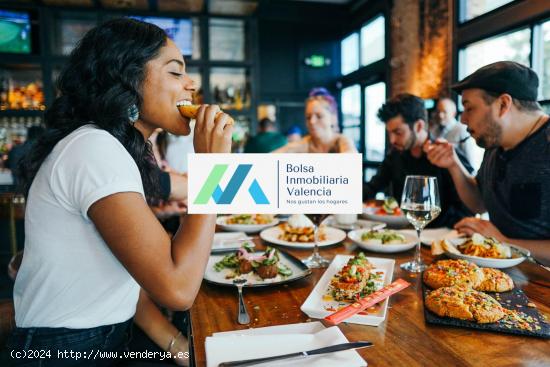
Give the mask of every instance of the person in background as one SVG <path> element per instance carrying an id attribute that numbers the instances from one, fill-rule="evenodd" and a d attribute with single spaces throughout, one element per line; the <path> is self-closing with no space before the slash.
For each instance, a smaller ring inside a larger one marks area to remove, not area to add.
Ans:
<path id="1" fill-rule="evenodd" d="M 301 140 L 303 135 L 302 130 L 299 125 L 292 125 L 286 132 L 286 136 L 288 143 L 292 143 Z"/>
<path id="2" fill-rule="evenodd" d="M 463 166 L 453 145 L 442 139 L 425 147 L 428 157 L 433 164 L 448 170 L 461 198 L 471 211 L 477 213 L 488 212 L 490 221 L 472 217 L 463 219 L 454 228 L 465 234 L 470 235 L 477 232 L 485 236 L 491 236 L 502 242 L 515 244 L 529 249 L 533 255 L 550 263 L 550 117 L 543 112 L 537 100 L 539 82 L 536 73 L 528 67 L 509 61 L 501 61 L 482 67 L 453 87 L 455 91 L 461 93 L 464 110 L 460 120 L 468 126 L 468 130 L 479 146 L 486 149 L 481 167 L 475 178 Z"/>
<path id="3" fill-rule="evenodd" d="M 455 145 L 456 149 L 467 159 L 470 164 L 475 163 L 475 152 L 476 148 L 475 143 L 468 132 L 466 126 L 462 124 L 456 119 L 457 111 L 456 103 L 449 98 L 442 98 L 437 101 L 435 112 L 435 118 L 429 130 L 432 139 L 442 138 Z M 474 166 L 479 167 L 479 165 Z"/>
<path id="4" fill-rule="evenodd" d="M 173 134 L 167 134 L 167 141 L 166 154 L 165 156 L 168 166 L 171 167 L 172 171 L 181 174 L 186 174 L 188 171 L 188 154 L 194 153 L 193 142 L 193 132 L 188 136 L 177 136 Z"/>
<path id="5" fill-rule="evenodd" d="M 8 340 L 6 350 L 51 350 L 51 366 L 108 365 L 112 360 L 57 359 L 57 350 L 121 352 L 125 350 L 133 319 L 164 350 L 175 352 L 185 349 L 186 341 L 171 323 L 150 310 L 156 303 L 171 310 L 187 310 L 192 304 L 200 286 L 209 255 L 215 227 L 216 215 L 186 215 L 174 237 L 168 236 L 147 205 L 147 198 L 159 196 L 158 171 L 147 139 L 157 127 L 180 136 L 190 134 L 190 120 L 180 115 L 176 104 L 191 100 L 196 86 L 186 73 L 182 53 L 160 27 L 133 19 L 123 18 L 108 21 L 90 30 L 71 53 L 57 83 L 60 94 L 46 114 L 47 130 L 21 162 L 19 172 L 27 203 L 25 218 L 25 254 L 15 282 L 14 293 L 16 328 Z M 228 115 L 221 113 L 219 107 L 202 105 L 196 118 L 194 146 L 198 153 L 230 153 L 232 131 Z M 10 359 L 12 365 L 42 365 L 44 360 Z"/>
<path id="6" fill-rule="evenodd" d="M 33 126 L 28 129 L 27 133 L 27 137 L 26 141 L 22 144 L 13 146 L 8 155 L 6 165 L 12 172 L 12 173 L 16 171 L 18 165 L 22 157 L 26 155 L 31 149 L 33 145 L 40 136 L 44 133 L 45 129 L 41 126 Z M 13 174 L 14 185 L 18 185 L 17 175 Z"/>
<path id="7" fill-rule="evenodd" d="M 338 106 L 333 96 L 324 88 L 314 88 L 310 93 L 306 101 L 305 110 L 305 116 L 307 129 L 309 134 L 300 140 L 295 142 L 289 143 L 285 146 L 274 151 L 274 153 L 356 153 L 357 149 L 348 137 L 336 132 L 336 127 L 338 124 Z"/>
<path id="8" fill-rule="evenodd" d="M 409 94 L 400 94 L 386 102 L 378 111 L 378 118 L 385 123 L 389 138 L 391 148 L 375 176 L 363 186 L 363 200 L 375 198 L 377 192 L 389 189 L 391 195 L 399 201 L 401 200 L 406 175 L 423 175 L 436 177 L 439 189 L 442 212 L 429 226 L 436 227 L 444 226 L 451 227 L 462 218 L 472 215 L 460 200 L 453 186 L 451 177 L 447 171 L 432 164 L 428 160 L 422 149 L 423 145 L 428 142 L 427 119 L 427 113 L 422 98 Z M 463 159 L 464 164 L 471 170 L 467 161 Z"/>
<path id="9" fill-rule="evenodd" d="M 249 138 L 244 148 L 244 153 L 268 153 L 287 144 L 287 139 L 278 130 L 275 122 L 267 118 L 263 118 L 259 123 L 259 131 L 254 137 Z"/>

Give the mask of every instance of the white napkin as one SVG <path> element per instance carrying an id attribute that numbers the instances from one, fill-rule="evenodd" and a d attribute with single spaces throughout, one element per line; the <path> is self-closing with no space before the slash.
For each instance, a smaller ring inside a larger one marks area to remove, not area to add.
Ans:
<path id="1" fill-rule="evenodd" d="M 302 324 L 297 324 L 236 331 L 216 334 L 212 337 L 207 337 L 205 343 L 207 367 L 216 367 L 220 363 L 230 361 L 266 357 L 310 350 L 348 342 L 346 338 L 337 326 L 326 328 L 320 323 L 305 323 L 310 325 L 302 328 Z M 368 365 L 355 350 L 348 350 L 339 352 L 304 358 L 268 362 L 257 366 L 266 366 L 319 367 L 341 366 L 354 367 L 362 367 Z"/>
<path id="2" fill-rule="evenodd" d="M 219 232 L 214 234 L 212 249 L 215 250 L 227 249 L 238 248 L 241 246 L 242 242 L 238 242 L 239 240 L 244 239 L 249 237 L 243 232 Z"/>

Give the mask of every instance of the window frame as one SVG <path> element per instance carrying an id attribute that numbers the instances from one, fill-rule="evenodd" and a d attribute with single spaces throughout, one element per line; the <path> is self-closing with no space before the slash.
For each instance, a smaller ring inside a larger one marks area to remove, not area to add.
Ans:
<path id="1" fill-rule="evenodd" d="M 362 67 L 360 58 L 359 61 L 359 69 L 346 75 L 341 75 L 336 81 L 336 86 L 339 91 L 337 98 L 341 101 L 340 91 L 344 88 L 357 84 L 360 86 L 361 95 L 360 96 L 361 109 L 360 124 L 360 152 L 362 153 L 363 169 L 363 173 L 369 168 L 380 168 L 381 162 L 366 160 L 365 133 L 365 94 L 364 90 L 366 86 L 380 82 L 384 82 L 386 86 L 386 100 L 391 90 L 391 68 L 389 60 L 391 60 L 391 25 L 389 20 L 391 15 L 391 2 L 383 0 L 375 0 L 367 3 L 358 5 L 354 7 L 353 12 L 357 16 L 351 18 L 348 27 L 342 32 L 340 40 L 349 35 L 355 32 L 359 32 L 359 59 L 361 56 L 361 37 L 360 35 L 362 27 L 375 20 L 380 16 L 384 16 L 384 58 Z M 341 131 L 343 131 L 342 120 L 342 111 L 340 107 L 339 112 L 339 125 Z M 388 140 L 386 134 L 386 153 L 388 148 Z"/>
<path id="2" fill-rule="evenodd" d="M 454 0 L 454 7 L 456 14 L 453 24 L 453 29 L 452 82 L 455 83 L 459 80 L 460 51 L 471 44 L 526 28 L 529 28 L 531 33 L 530 42 L 530 50 L 529 63 L 540 76 L 540 70 L 535 59 L 538 55 L 534 45 L 537 40 L 537 36 L 540 32 L 541 25 L 550 19 L 550 9 L 538 2 L 531 2 L 520 0 L 516 0 L 470 20 L 461 23 L 459 9 L 461 0 Z M 550 105 L 550 99 L 546 100 L 538 100 L 543 105 Z M 458 106 L 461 109 L 460 103 Z"/>

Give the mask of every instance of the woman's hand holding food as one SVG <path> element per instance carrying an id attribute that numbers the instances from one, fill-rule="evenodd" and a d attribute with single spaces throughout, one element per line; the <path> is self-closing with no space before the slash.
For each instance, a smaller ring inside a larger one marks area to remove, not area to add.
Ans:
<path id="1" fill-rule="evenodd" d="M 231 123 L 232 119 L 226 113 L 220 112 L 220 108 L 216 105 L 201 105 L 197 112 L 194 137 L 194 147 L 196 153 L 231 153 L 231 138 L 233 129 Z"/>

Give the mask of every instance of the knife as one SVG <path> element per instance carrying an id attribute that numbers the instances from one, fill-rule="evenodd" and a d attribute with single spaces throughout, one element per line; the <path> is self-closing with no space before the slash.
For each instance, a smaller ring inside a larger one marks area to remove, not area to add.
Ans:
<path id="1" fill-rule="evenodd" d="M 261 363 L 278 360 L 299 357 L 304 357 L 335 352 L 354 349 L 369 347 L 373 345 L 371 342 L 361 341 L 359 342 L 354 342 L 339 344 L 327 347 L 306 351 L 287 354 L 269 357 L 235 361 L 219 363 L 218 367 L 241 367 L 250 366 Z"/>

